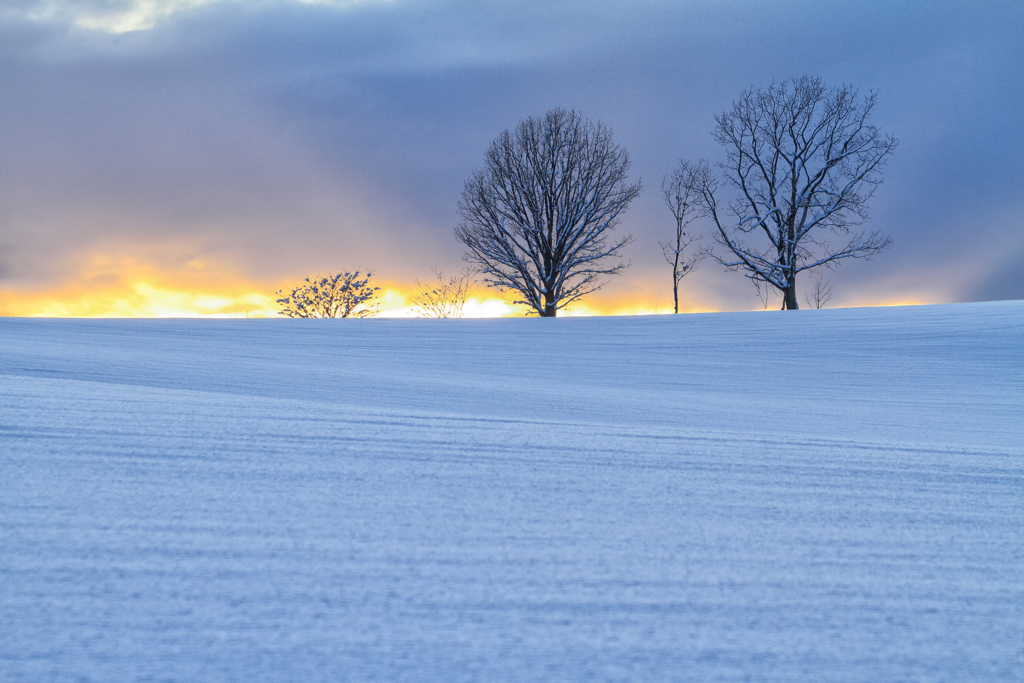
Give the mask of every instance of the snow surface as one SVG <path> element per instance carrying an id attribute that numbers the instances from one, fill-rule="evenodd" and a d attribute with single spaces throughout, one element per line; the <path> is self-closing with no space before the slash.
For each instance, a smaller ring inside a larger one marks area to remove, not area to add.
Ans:
<path id="1" fill-rule="evenodd" d="M 0 320 L 0 681 L 603 681 L 1024 681 L 1024 301 L 923 307 L 614 318 L 463 320 Z"/>

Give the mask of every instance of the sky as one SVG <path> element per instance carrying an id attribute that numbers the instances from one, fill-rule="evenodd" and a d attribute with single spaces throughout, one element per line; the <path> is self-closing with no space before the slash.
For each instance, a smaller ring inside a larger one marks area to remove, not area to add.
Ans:
<path id="1" fill-rule="evenodd" d="M 630 175 L 645 187 L 616 228 L 635 237 L 624 253 L 632 266 L 574 309 L 578 313 L 664 313 L 671 310 L 671 271 L 659 248 L 675 227 L 658 187 L 680 158 L 724 160 L 724 150 L 711 138 L 715 115 L 726 110 L 743 90 L 804 74 L 878 93 L 873 123 L 901 140 L 871 204 L 867 228 L 891 234 L 895 245 L 871 262 L 849 261 L 830 274 L 834 306 L 1024 299 L 1024 8 L 1019 1 L 959 2 L 704 0 L 665 2 L 436 2 L 393 0 L 6 0 L 0 8 L 0 315 L 274 315 L 274 292 L 312 273 L 339 269 L 373 271 L 390 315 L 408 313 L 408 295 L 437 268 L 451 274 L 462 268 L 462 246 L 453 237 L 461 188 L 499 132 L 553 107 L 571 108 L 610 127 L 632 160 Z M 681 283 L 681 310 L 760 310 L 763 305 L 744 276 L 707 261 Z M 470 313 L 488 315 L 515 312 L 486 291 Z"/>

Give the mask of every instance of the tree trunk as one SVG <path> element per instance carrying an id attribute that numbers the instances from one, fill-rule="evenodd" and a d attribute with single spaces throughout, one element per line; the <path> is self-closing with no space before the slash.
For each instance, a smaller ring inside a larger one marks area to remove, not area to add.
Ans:
<path id="1" fill-rule="evenodd" d="M 678 315 L 678 277 L 676 276 L 676 272 L 674 272 L 673 275 L 675 283 L 673 290 L 674 304 L 674 313 Z"/>
<path id="2" fill-rule="evenodd" d="M 556 302 L 550 298 L 546 293 L 545 296 L 545 303 L 543 311 L 540 313 L 541 317 L 556 317 L 557 310 L 556 307 Z"/>
<path id="3" fill-rule="evenodd" d="M 794 209 L 787 222 L 786 258 L 782 259 L 782 263 L 788 266 L 789 274 L 787 280 L 787 287 L 784 294 L 784 310 L 797 310 L 799 307 L 796 295 L 795 277 L 797 267 L 796 262 L 797 258 L 795 232 L 796 214 Z M 796 206 L 796 180 L 794 175 L 792 206 Z"/>
<path id="4" fill-rule="evenodd" d="M 791 276 L 789 279 L 788 285 L 784 293 L 784 303 L 783 310 L 796 310 L 799 308 L 796 294 L 795 277 Z"/>

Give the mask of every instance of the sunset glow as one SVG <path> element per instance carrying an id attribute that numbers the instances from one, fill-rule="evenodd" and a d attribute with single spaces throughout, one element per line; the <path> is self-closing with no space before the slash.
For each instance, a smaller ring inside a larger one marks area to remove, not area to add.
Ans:
<path id="1" fill-rule="evenodd" d="M 94 256 L 79 273 L 57 287 L 0 291 L 0 316 L 120 318 L 153 317 L 259 318 L 278 317 L 275 293 L 294 284 L 299 278 L 278 282 L 258 282 L 226 271 L 222 266 L 197 260 L 189 262 L 186 269 L 166 272 L 154 266 L 129 257 L 121 258 Z M 380 289 L 380 317 L 416 317 L 417 313 L 411 299 L 418 289 L 412 284 L 376 281 Z M 464 310 L 464 317 L 501 317 L 522 315 L 522 310 L 493 293 L 483 291 L 468 300 Z"/>
<path id="2" fill-rule="evenodd" d="M 210 264 L 196 259 L 188 263 L 185 270 L 168 273 L 129 257 L 121 258 L 94 255 L 79 272 L 57 286 L 36 289 L 0 290 L 0 315 L 35 317 L 242 317 L 274 314 L 273 290 L 227 274 Z"/>
<path id="3" fill-rule="evenodd" d="M 196 260 L 188 263 L 186 269 L 169 272 L 132 258 L 97 257 L 92 258 L 82 271 L 57 287 L 0 291 L 0 316 L 122 318 L 156 317 L 161 318 L 277 318 L 277 291 L 294 285 L 298 277 L 278 282 L 261 282 L 228 272 L 223 266 Z M 646 315 L 671 312 L 663 298 L 629 295 L 615 296 L 600 292 L 559 312 L 564 317 L 607 315 Z M 509 304 L 513 296 L 503 297 L 496 291 L 479 287 L 466 303 L 462 317 L 471 318 L 513 317 L 527 315 L 526 307 Z M 379 317 L 418 317 L 418 312 L 412 302 L 418 289 L 415 283 L 375 280 L 380 289 Z M 712 312 L 712 307 L 683 306 L 683 312 Z"/>
<path id="4" fill-rule="evenodd" d="M 293 285 L 299 278 L 275 282 L 263 282 L 232 273 L 222 265 L 196 259 L 187 263 L 185 268 L 171 271 L 128 257 L 93 256 L 81 270 L 59 286 L 34 289 L 0 289 L 0 316 L 122 318 L 154 317 L 161 318 L 277 318 L 277 291 Z M 671 303 L 659 289 L 641 287 L 630 294 L 612 294 L 603 290 L 561 311 L 559 315 L 565 317 L 608 315 L 650 315 L 671 313 Z M 524 307 L 511 305 L 512 294 L 504 298 L 497 291 L 478 288 L 466 303 L 463 314 L 467 318 L 515 317 L 528 314 Z M 374 283 L 380 287 L 379 317 L 418 317 L 418 312 L 412 302 L 417 290 L 416 284 L 379 280 Z M 921 305 L 941 301 L 941 296 L 905 295 L 900 296 L 838 300 L 830 308 Z M 681 313 L 717 312 L 721 308 L 681 301 Z"/>
<path id="5" fill-rule="evenodd" d="M 274 286 L 262 287 L 244 279 L 203 289 L 194 284 L 151 275 L 141 275 L 134 277 L 119 277 L 109 282 L 86 281 L 44 291 L 24 292 L 0 289 L 0 316 L 35 317 L 141 318 L 257 318 L 278 317 Z M 482 293 L 467 300 L 463 313 L 465 318 L 490 318 L 523 316 L 527 311 L 494 294 Z M 417 291 L 414 286 L 387 284 L 381 287 L 379 317 L 418 317 L 418 312 L 410 301 Z M 654 308 L 611 300 L 604 307 L 578 305 L 559 314 L 563 316 L 654 314 Z"/>

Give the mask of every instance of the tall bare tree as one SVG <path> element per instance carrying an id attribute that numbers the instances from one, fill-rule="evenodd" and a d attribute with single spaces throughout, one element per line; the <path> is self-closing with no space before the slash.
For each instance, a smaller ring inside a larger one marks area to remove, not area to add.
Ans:
<path id="1" fill-rule="evenodd" d="M 504 130 L 488 148 L 483 169 L 475 172 L 465 183 L 459 208 L 462 220 L 455 230 L 456 237 L 468 248 L 464 258 L 480 272 L 482 281 L 503 291 L 517 292 L 516 304 L 525 304 L 542 317 L 555 317 L 558 310 L 602 287 L 606 276 L 620 273 L 628 264 L 617 259 L 632 236 L 612 237 L 619 216 L 640 191 L 640 184 L 627 184 L 626 177 L 630 163 L 627 152 L 613 142 L 611 130 L 599 123 L 593 124 L 574 111 L 553 108 L 540 118 L 528 118 L 520 123 L 513 134 Z"/>
<path id="2" fill-rule="evenodd" d="M 727 149 L 727 161 L 721 165 L 727 184 L 737 192 L 732 200 L 720 205 L 717 184 L 710 175 L 702 190 L 705 207 L 717 227 L 716 241 L 727 253 L 706 252 L 727 268 L 741 270 L 757 285 L 765 284 L 783 294 L 783 309 L 797 309 L 796 274 L 851 258 L 870 258 L 890 246 L 892 238 L 879 232 L 864 233 L 853 229 L 868 218 L 867 203 L 882 180 L 881 170 L 899 142 L 867 122 L 877 102 L 874 91 L 863 97 L 852 86 L 826 87 L 818 77 L 805 76 L 742 93 L 730 110 L 716 117 L 715 139 Z M 760 246 L 752 240 L 760 234 Z"/>
<path id="3" fill-rule="evenodd" d="M 368 272 L 363 278 L 358 271 L 354 273 L 344 271 L 333 274 L 311 276 L 304 278 L 303 283 L 293 288 L 282 298 L 277 299 L 279 314 L 293 318 L 344 318 L 353 317 L 360 318 L 374 316 L 378 311 L 378 303 L 375 301 L 379 288 L 369 284 L 372 274 Z M 285 294 L 284 290 L 279 290 L 277 295 Z"/>
<path id="4" fill-rule="evenodd" d="M 707 254 L 699 251 L 687 255 L 686 250 L 692 243 L 701 239 L 690 231 L 690 224 L 702 215 L 702 199 L 701 190 L 708 172 L 706 162 L 695 164 L 680 160 L 677 168 L 663 179 L 661 187 L 663 198 L 675 219 L 676 227 L 673 241 L 660 243 L 665 259 L 672 267 L 674 313 L 679 314 L 679 302 L 678 291 L 681 280 L 695 269 Z"/>

